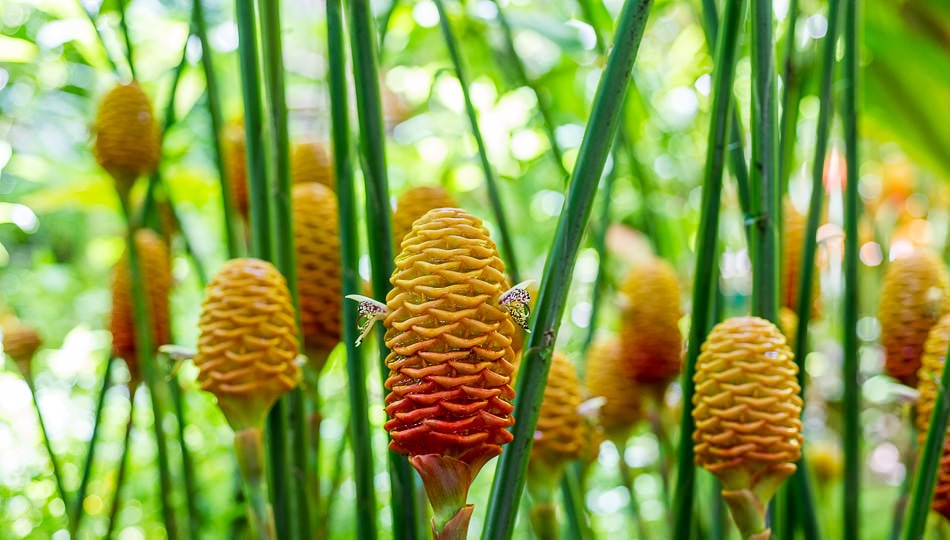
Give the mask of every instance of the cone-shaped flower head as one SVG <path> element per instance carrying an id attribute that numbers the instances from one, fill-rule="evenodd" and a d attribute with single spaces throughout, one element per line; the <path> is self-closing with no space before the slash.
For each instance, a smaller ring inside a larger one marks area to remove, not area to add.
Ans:
<path id="1" fill-rule="evenodd" d="M 510 385 L 513 366 L 512 336 L 517 329 L 502 297 L 509 287 L 497 250 L 481 220 L 458 208 L 437 208 L 418 219 L 404 239 L 391 280 L 393 287 L 387 297 L 385 343 L 391 351 L 386 360 L 390 373 L 385 385 L 390 392 L 385 399 L 389 419 L 385 426 L 391 437 L 390 449 L 410 456 L 410 461 L 421 475 L 436 515 L 434 529 L 441 530 L 450 521 L 460 519 L 467 523 L 472 507 L 465 505 L 468 486 L 485 462 L 501 453 L 501 445 L 510 442 L 514 391 Z M 458 523 L 448 526 L 458 530 Z"/>
<path id="2" fill-rule="evenodd" d="M 156 167 L 159 156 L 159 134 L 148 98 L 136 82 L 128 84 L 119 84 L 106 94 L 99 107 L 94 126 L 95 141 L 94 152 L 97 162 L 115 179 L 117 189 L 122 193 L 127 193 L 133 183 L 139 176 L 151 173 Z"/>
<path id="3" fill-rule="evenodd" d="M 703 346 L 696 365 L 692 416 L 696 424 L 694 436 L 696 462 L 718 477 L 723 485 L 723 494 L 741 531 L 748 536 L 764 529 L 765 506 L 783 480 L 794 472 L 802 447 L 801 399 L 797 376 L 797 367 L 783 335 L 771 322 L 757 317 L 735 317 L 722 322 L 712 330 Z"/>
<path id="4" fill-rule="evenodd" d="M 246 220 L 248 216 L 248 185 L 246 167 L 246 152 L 245 135 L 243 119 L 231 121 L 223 130 L 222 137 L 222 148 L 224 156 L 227 178 L 235 208 Z"/>
<path id="5" fill-rule="evenodd" d="M 169 293 L 172 281 L 168 248 L 159 235 L 148 229 L 139 229 L 134 236 L 147 304 L 149 321 L 152 329 L 151 342 L 155 349 L 170 342 Z M 135 327 L 132 277 L 127 254 L 125 254 L 115 267 L 112 279 L 112 308 L 110 320 L 110 328 L 112 335 L 112 352 L 115 357 L 122 358 L 126 363 L 130 372 L 132 385 L 137 385 L 141 380 L 141 365 L 135 339 Z"/>
<path id="6" fill-rule="evenodd" d="M 917 385 L 917 371 L 920 366 L 924 344 L 931 328 L 943 313 L 950 309 L 950 284 L 945 267 L 937 256 L 927 250 L 919 250 L 906 257 L 892 261 L 886 270 L 879 309 L 879 318 L 881 325 L 881 342 L 885 350 L 885 373 L 912 387 Z"/>
<path id="7" fill-rule="evenodd" d="M 779 317 L 780 329 L 785 337 L 790 350 L 794 352 L 796 335 L 798 328 L 798 318 L 795 312 L 788 307 L 782 306 L 779 310 Z"/>
<path id="8" fill-rule="evenodd" d="M 529 481 L 536 483 L 551 483 L 552 488 L 556 485 L 563 467 L 569 462 L 579 458 L 585 444 L 584 438 L 587 429 L 579 411 L 581 403 L 581 394 L 575 368 L 566 355 L 556 350 L 552 357 L 547 383 L 545 387 L 529 463 Z"/>
<path id="9" fill-rule="evenodd" d="M 285 279 L 274 266 L 263 260 L 244 258 L 231 260 L 224 264 L 208 285 L 199 322 L 200 333 L 195 364 L 199 369 L 198 379 L 202 389 L 215 394 L 221 409 L 235 431 L 262 427 L 267 413 L 277 399 L 297 385 L 298 373 L 296 362 L 298 346 L 294 313 Z"/>
<path id="10" fill-rule="evenodd" d="M 428 211 L 436 208 L 451 207 L 457 207 L 456 203 L 450 194 L 441 187 L 415 187 L 406 191 L 397 199 L 396 208 L 392 217 L 392 225 L 394 242 L 397 252 L 404 237 L 411 229 L 415 220 L 421 217 Z"/>
<path id="11" fill-rule="evenodd" d="M 13 317 L 2 320 L 2 341 L 4 354 L 15 363 L 23 376 L 29 380 L 32 376 L 31 364 L 33 357 L 42 344 L 41 338 L 36 329 Z"/>
<path id="12" fill-rule="evenodd" d="M 321 184 L 333 190 L 335 189 L 335 182 L 333 162 L 325 145 L 319 142 L 314 141 L 296 144 L 293 149 L 291 170 L 292 174 L 292 180 L 293 184 L 314 183 Z"/>
<path id="13" fill-rule="evenodd" d="M 950 341 L 950 314 L 945 314 L 932 328 L 927 339 L 918 374 L 918 387 L 919 395 L 916 405 L 916 419 L 919 447 L 923 447 L 930 422 L 936 397 L 939 390 L 938 382 L 943 370 L 943 366 Z M 933 510 L 950 520 L 950 429 L 945 439 L 932 506 Z"/>
<path id="14" fill-rule="evenodd" d="M 806 225 L 805 217 L 801 214 L 787 196 L 783 201 L 782 215 L 783 221 L 782 240 L 782 305 L 793 310 L 797 309 L 799 284 L 801 267 L 802 250 Z"/>
<path id="15" fill-rule="evenodd" d="M 617 337 L 595 341 L 588 352 L 586 367 L 586 381 L 587 393 L 593 398 L 602 398 L 604 402 L 600 408 L 598 418 L 606 437 L 614 441 L 626 438 L 630 431 L 643 417 L 641 393 L 636 382 L 626 373 L 621 343 Z"/>
<path id="16" fill-rule="evenodd" d="M 298 291 L 304 345 L 313 352 L 310 358 L 319 359 L 336 345 L 340 338 L 341 284 L 337 204 L 336 196 L 327 186 L 311 182 L 294 186 L 292 193 Z M 314 366 L 318 372 L 323 365 Z"/>
<path id="17" fill-rule="evenodd" d="M 621 287 L 621 335 L 622 353 L 629 375 L 641 384 L 663 388 L 680 373 L 683 341 L 678 322 L 682 315 L 680 304 L 680 287 L 674 268 L 667 262 L 659 258 L 650 257 L 630 269 Z"/>

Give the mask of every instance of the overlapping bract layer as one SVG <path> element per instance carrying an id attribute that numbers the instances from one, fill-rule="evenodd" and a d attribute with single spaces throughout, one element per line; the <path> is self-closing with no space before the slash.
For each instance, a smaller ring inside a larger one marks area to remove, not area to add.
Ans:
<path id="1" fill-rule="evenodd" d="M 938 382 L 942 374 L 945 359 L 950 341 L 950 313 L 941 317 L 931 330 L 926 342 L 918 374 L 918 389 L 919 395 L 916 405 L 916 419 L 919 447 L 923 448 L 939 386 Z M 933 510 L 950 520 L 950 430 L 943 442 L 944 443 L 932 505 Z"/>
<path id="2" fill-rule="evenodd" d="M 293 149 L 291 171 L 292 180 L 293 184 L 316 183 L 321 184 L 333 190 L 335 189 L 335 182 L 333 162 L 324 144 L 312 141 L 296 144 Z"/>
<path id="3" fill-rule="evenodd" d="M 643 412 L 641 393 L 636 382 L 625 373 L 622 345 L 617 337 L 595 341 L 588 352 L 586 367 L 586 383 L 587 393 L 593 398 L 601 397 L 606 400 L 599 410 L 599 423 L 606 437 L 612 440 L 623 439 L 642 418 Z"/>
<path id="4" fill-rule="evenodd" d="M 198 379 L 202 389 L 215 394 L 222 411 L 235 431 L 262 427 L 267 412 L 278 398 L 297 384 L 298 370 L 296 363 L 298 345 L 293 307 L 285 280 L 276 268 L 268 262 L 247 258 L 226 262 L 207 286 L 199 323 L 200 334 L 194 363 L 199 369 Z"/>
<path id="5" fill-rule="evenodd" d="M 574 366 L 565 354 L 556 350 L 552 357 L 547 383 L 545 388 L 531 453 L 531 462 L 540 464 L 545 469 L 556 469 L 568 462 L 578 458 L 584 448 L 586 427 L 578 409 L 581 403 L 580 389 Z"/>
<path id="6" fill-rule="evenodd" d="M 167 246 L 158 234 L 148 229 L 137 230 L 134 236 L 145 295 L 148 300 L 148 316 L 151 327 L 151 342 L 154 349 L 170 342 L 169 294 L 172 282 L 169 252 Z M 110 320 L 110 328 L 112 335 L 112 355 L 125 361 L 130 372 L 132 384 L 141 382 L 141 365 L 135 338 L 135 327 L 132 280 L 128 257 L 126 253 L 115 267 L 112 279 L 112 308 Z"/>
<path id="7" fill-rule="evenodd" d="M 235 209 L 246 219 L 248 215 L 248 187 L 246 165 L 246 150 L 244 124 L 242 120 L 237 120 L 229 123 L 224 129 L 222 135 L 222 147 L 227 175 L 227 179 Z"/>
<path id="8" fill-rule="evenodd" d="M 925 250 L 919 250 L 906 257 L 892 261 L 887 269 L 881 291 L 881 300 L 879 308 L 879 318 L 881 326 L 881 342 L 885 350 L 885 373 L 912 387 L 917 385 L 917 371 L 920 366 L 924 345 L 931 328 L 950 307 L 950 282 L 943 264 L 935 254 Z"/>
<path id="9" fill-rule="evenodd" d="M 414 222 L 428 211 L 436 208 L 451 207 L 456 207 L 457 205 L 453 198 L 447 191 L 440 187 L 423 187 L 412 188 L 403 193 L 397 200 L 396 207 L 392 217 L 392 224 L 394 243 L 397 252 L 403 239 L 410 231 Z"/>
<path id="10" fill-rule="evenodd" d="M 20 321 L 14 317 L 2 321 L 2 342 L 4 354 L 14 361 L 21 373 L 28 378 L 32 376 L 31 363 L 33 357 L 42 344 L 42 340 L 36 329 Z"/>
<path id="11" fill-rule="evenodd" d="M 298 290 L 303 340 L 307 348 L 328 351 L 334 347 L 340 339 L 341 283 L 337 204 L 336 195 L 327 187 L 316 182 L 294 185 L 292 195 Z"/>
<path id="12" fill-rule="evenodd" d="M 696 425 L 694 436 L 696 462 L 720 478 L 726 490 L 749 489 L 764 480 L 775 486 L 794 471 L 802 446 L 801 400 L 796 367 L 784 337 L 771 322 L 757 317 L 735 317 L 718 324 L 708 336 L 697 361 L 694 379 L 696 388 L 693 400 L 693 415 Z"/>
<path id="13" fill-rule="evenodd" d="M 139 176 L 151 173 L 156 167 L 159 157 L 159 134 L 148 98 L 136 81 L 129 84 L 119 84 L 106 94 L 99 107 L 94 126 L 95 141 L 94 154 L 97 161 L 117 182 L 117 187 L 127 191 Z"/>
<path id="14" fill-rule="evenodd" d="M 682 315 L 680 304 L 680 287 L 674 268 L 667 262 L 659 258 L 649 258 L 630 269 L 622 285 L 621 341 L 622 347 L 621 353 L 625 359 L 625 368 L 633 379 L 642 384 L 664 386 L 679 374 L 681 368 L 683 343 L 678 323 Z"/>
<path id="15" fill-rule="evenodd" d="M 510 385 L 513 366 L 512 335 L 516 330 L 510 316 L 498 303 L 499 296 L 509 288 L 496 247 L 479 219 L 460 209 L 440 208 L 429 212 L 417 221 L 403 243 L 391 280 L 393 287 L 387 298 L 389 312 L 384 321 L 386 329 L 385 341 L 391 351 L 386 361 L 390 371 L 387 381 L 386 411 L 389 417 L 386 427 L 392 438 L 390 448 L 396 452 L 413 455 L 436 454 L 453 458 L 467 464 L 473 477 L 485 462 L 501 452 L 501 446 L 513 438 L 507 429 L 515 422 L 512 416 L 514 391 Z"/>

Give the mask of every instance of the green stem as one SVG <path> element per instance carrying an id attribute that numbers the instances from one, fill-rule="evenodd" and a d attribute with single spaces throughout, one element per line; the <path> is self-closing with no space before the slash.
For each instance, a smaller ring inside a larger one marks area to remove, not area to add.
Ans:
<path id="1" fill-rule="evenodd" d="M 586 514 L 581 483 L 581 475 L 578 463 L 574 462 L 566 467 L 561 480 L 562 503 L 568 527 L 568 537 L 580 540 L 587 540 L 591 538 L 591 533 Z"/>
<path id="2" fill-rule="evenodd" d="M 173 485 L 166 437 L 163 420 L 165 408 L 162 390 L 159 386 L 159 374 L 155 372 L 155 363 L 151 319 L 146 303 L 146 296 L 142 269 L 134 237 L 134 230 L 132 224 L 133 214 L 127 194 L 120 194 L 119 198 L 126 221 L 126 249 L 129 259 L 129 266 L 131 271 L 135 330 L 135 345 L 148 391 L 151 405 L 158 458 L 162 514 L 169 540 L 178 539 L 178 531 L 172 497 Z"/>
<path id="3" fill-rule="evenodd" d="M 177 375 L 172 376 L 168 383 L 177 420 L 178 428 L 178 442 L 181 454 L 183 478 L 185 490 L 185 500 L 188 511 L 188 518 L 189 536 L 195 537 L 200 535 L 203 519 L 199 502 L 200 491 L 196 479 L 194 464 L 191 453 L 186 443 L 185 434 L 187 423 L 180 382 Z"/>
<path id="4" fill-rule="evenodd" d="M 471 99 L 469 88 L 469 81 L 461 57 L 455 37 L 442 0 L 434 0 L 440 17 L 440 27 L 463 94 L 466 111 L 478 151 L 480 163 L 484 173 L 487 186 L 490 205 L 497 224 L 500 236 L 499 247 L 506 266 L 507 271 L 514 283 L 521 282 L 520 274 L 515 256 L 514 244 L 511 236 L 496 177 L 493 171 L 487 155 L 487 150 L 477 121 L 477 112 Z"/>
<path id="5" fill-rule="evenodd" d="M 780 136 L 779 149 L 779 174 L 784 186 L 783 192 L 787 191 L 787 184 L 790 174 L 792 157 L 796 139 L 795 134 L 797 126 L 799 102 L 801 97 L 801 83 L 794 61 L 796 42 L 797 21 L 799 14 L 799 0 L 789 0 L 787 15 L 788 29 L 785 38 L 785 47 L 782 71 L 783 90 L 782 103 L 782 109 L 779 132 Z M 836 2 L 832 0 L 829 3 L 829 9 Z"/>
<path id="6" fill-rule="evenodd" d="M 187 254 L 193 265 L 200 287 L 203 289 L 208 282 L 208 276 L 203 263 L 194 248 L 194 244 L 191 240 L 191 236 L 183 220 L 181 219 L 177 204 L 174 201 L 170 192 L 166 187 L 164 191 L 174 220 L 177 225 L 185 253 Z M 161 178 L 158 179 L 161 183 Z"/>
<path id="7" fill-rule="evenodd" d="M 649 11 L 650 0 L 626 0 L 620 14 L 614 45 L 594 99 L 593 110 L 583 139 L 551 250 L 546 262 L 531 333 L 525 347 L 524 369 L 518 380 L 514 407 L 520 414 L 513 430 L 514 439 L 501 455 L 492 489 L 486 527 L 482 538 L 497 540 L 511 536 L 525 481 L 525 472 L 549 369 L 552 351 L 557 337 L 581 240 L 589 218 L 594 198 L 612 140 L 616 135 L 620 118 L 615 113 L 622 105 Z"/>
<path id="8" fill-rule="evenodd" d="M 134 418 L 135 386 L 129 386 L 129 400 L 130 402 L 129 415 L 124 435 L 122 451 L 119 461 L 119 468 L 117 472 L 115 489 L 108 519 L 106 532 L 103 538 L 107 539 L 111 538 L 117 521 L 118 510 L 122 500 L 120 496 L 124 480 L 130 453 L 130 438 L 134 423 Z"/>
<path id="9" fill-rule="evenodd" d="M 96 16 L 85 8 L 85 3 L 81 0 L 77 0 L 77 3 L 92 27 L 97 37 L 98 42 L 102 48 L 106 60 L 110 67 L 112 72 L 117 75 L 119 74 L 119 69 L 116 63 L 110 54 L 109 49 L 96 22 Z"/>
<path id="10" fill-rule="evenodd" d="M 134 67 L 133 54 L 133 48 L 127 23 L 125 4 L 126 0 L 117 0 L 117 6 L 120 17 L 119 22 L 126 49 L 126 57 L 131 78 L 134 80 L 136 79 L 136 72 Z"/>
<path id="11" fill-rule="evenodd" d="M 96 403 L 94 415 L 93 428 L 87 453 L 84 462 L 81 480 L 75 497 L 73 501 L 72 509 L 69 513 L 70 523 L 69 531 L 71 538 L 76 538 L 84 515 L 83 506 L 92 470 L 98 439 L 107 391 L 111 385 L 111 368 L 113 359 L 110 355 L 107 361 Z"/>
<path id="12" fill-rule="evenodd" d="M 626 448 L 624 444 L 616 444 L 619 456 L 618 461 L 618 467 L 623 485 L 627 488 L 629 494 L 630 500 L 628 507 L 629 512 L 635 524 L 638 534 L 638 538 L 642 540 L 649 540 L 651 536 L 642 516 L 634 485 L 634 477 L 624 457 Z"/>
<path id="13" fill-rule="evenodd" d="M 263 432 L 261 428 L 247 428 L 235 434 L 235 446 L 239 468 L 242 477 L 248 510 L 248 515 L 253 533 L 258 540 L 275 540 L 279 538 L 276 530 L 275 519 L 268 496 L 265 468 Z"/>
<path id="14" fill-rule="evenodd" d="M 327 0 L 326 5 L 329 94 L 331 106 L 331 121 L 338 204 L 341 268 L 342 272 L 341 287 L 343 295 L 360 293 L 362 284 L 358 271 L 359 254 L 356 204 L 350 136 L 345 50 L 346 46 L 343 28 L 342 0 Z M 351 383 L 347 385 L 350 414 L 348 434 L 352 437 L 354 464 L 356 539 L 371 540 L 377 538 L 376 501 L 374 485 L 374 464 L 367 392 L 365 384 L 367 372 L 364 360 L 355 345 L 357 334 L 353 321 L 358 319 L 357 306 L 352 302 L 343 302 L 341 320 L 351 322 L 343 325 L 343 342 L 346 348 L 346 366 L 347 378 Z M 327 498 L 327 510 L 316 522 L 326 530 L 330 505 L 335 498 L 331 493 Z M 342 440 L 337 458 L 341 462 L 345 444 Z M 381 235 L 388 244 L 390 234 Z M 339 473 L 343 466 L 337 465 L 334 473 Z"/>
<path id="15" fill-rule="evenodd" d="M 857 85 L 858 81 L 857 0 L 847 0 L 845 4 L 843 36 L 844 40 L 842 117 L 844 130 L 847 185 L 845 189 L 844 216 L 845 226 L 843 320 L 843 364 L 842 368 L 844 420 L 843 437 L 844 460 L 843 523 L 844 538 L 849 540 L 859 538 L 860 500 L 860 466 L 861 462 L 860 445 L 861 432 L 857 326 L 860 291 L 858 280 L 858 220 L 859 216 L 858 177 Z M 946 415 L 944 411 L 939 434 L 945 433 Z"/>
<path id="16" fill-rule="evenodd" d="M 358 113 L 360 146 L 364 168 L 364 182 L 366 190 L 366 223 L 372 272 L 373 295 L 377 298 L 384 298 L 389 289 L 389 279 L 393 270 L 393 254 L 388 183 L 385 150 L 385 139 L 378 76 L 377 37 L 368 0 L 351 0 L 350 5 L 350 35 Z M 421 511 L 416 502 L 413 470 L 406 457 L 390 451 L 388 455 L 392 498 L 393 531 L 397 539 L 416 539 L 424 533 L 419 528 Z M 385 361 L 388 352 L 383 339 L 378 339 L 380 375 L 384 381 L 388 372 Z M 354 409 L 352 417 L 357 418 L 358 414 Z M 354 433 L 354 448 L 358 445 Z M 350 219 L 353 214 L 349 214 L 343 219 Z M 355 316 L 345 320 L 356 320 Z"/>
<path id="17" fill-rule="evenodd" d="M 392 16 L 399 4 L 399 0 L 392 0 L 381 18 L 379 22 L 379 46 L 381 58 L 385 50 L 384 45 L 388 32 Z"/>
<path id="18" fill-rule="evenodd" d="M 539 540 L 556 540 L 560 537 L 557 518 L 557 506 L 551 501 L 541 501 L 534 504 L 531 509 L 530 514 L 530 519 L 535 536 Z"/>
<path id="19" fill-rule="evenodd" d="M 318 513 L 318 529 L 317 540 L 325 540 L 329 534 L 329 523 L 331 514 L 336 497 L 343 480 L 343 458 L 346 453 L 347 443 L 350 438 L 351 430 L 345 430 L 334 455 L 332 472 L 333 471 L 327 496 L 324 498 L 325 502 Z M 347 425 L 351 425 L 348 420 Z"/>
<path id="20" fill-rule="evenodd" d="M 227 176 L 227 170 L 221 140 L 224 124 L 220 96 L 218 89 L 217 78 L 214 67 L 212 49 L 208 39 L 207 27 L 203 9 L 203 0 L 193 0 L 193 7 L 192 18 L 193 30 L 201 45 L 201 62 L 207 89 L 207 103 L 210 120 L 212 148 L 218 175 L 222 201 L 223 219 L 223 224 L 228 257 L 233 258 L 238 256 L 238 239 L 235 226 L 235 213 L 233 196 L 230 183 Z"/>
<path id="21" fill-rule="evenodd" d="M 43 441 L 50 461 L 53 475 L 57 489 L 57 493 L 63 501 L 64 506 L 68 507 L 69 500 L 66 495 L 66 492 L 62 478 L 62 474 L 54 451 L 52 447 L 45 421 L 40 407 L 33 379 L 31 375 L 27 375 L 26 379 L 30 392 L 37 417 L 38 423 Z"/>
<path id="22" fill-rule="evenodd" d="M 692 311 L 686 358 L 682 378 L 683 403 L 691 404 L 695 391 L 693 376 L 701 345 L 709 329 L 711 314 L 709 306 L 716 284 L 713 279 L 716 274 L 719 215 L 726 147 L 726 138 L 733 102 L 731 90 L 735 72 L 738 39 L 745 9 L 745 1 L 726 2 L 723 17 L 723 30 L 718 33 L 714 57 L 712 107 L 705 165 L 700 220 L 696 244 L 697 253 L 692 301 Z M 694 448 L 690 443 L 695 427 L 690 407 L 684 406 L 681 413 L 681 430 L 677 458 L 677 478 L 673 501 L 673 538 L 679 540 L 689 538 L 692 528 L 695 475 Z"/>

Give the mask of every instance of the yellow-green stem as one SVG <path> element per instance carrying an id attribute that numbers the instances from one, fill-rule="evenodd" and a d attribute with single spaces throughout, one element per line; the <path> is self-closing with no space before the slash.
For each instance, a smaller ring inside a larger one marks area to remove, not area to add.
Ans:
<path id="1" fill-rule="evenodd" d="M 242 477 L 248 512 L 248 517 L 255 537 L 259 540 L 276 540 L 277 536 L 273 512 L 268 497 L 265 469 L 263 434 L 262 428 L 249 428 L 235 433 L 235 448 L 240 472 Z"/>

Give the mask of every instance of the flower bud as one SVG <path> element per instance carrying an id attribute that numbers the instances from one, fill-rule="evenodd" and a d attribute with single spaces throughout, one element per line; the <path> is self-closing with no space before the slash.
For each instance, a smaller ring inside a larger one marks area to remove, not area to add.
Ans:
<path id="1" fill-rule="evenodd" d="M 325 145 L 318 142 L 313 141 L 296 144 L 293 149 L 291 171 L 293 184 L 316 183 L 323 185 L 335 191 L 335 180 L 333 163 Z"/>
<path id="2" fill-rule="evenodd" d="M 593 398 L 601 397 L 605 400 L 599 411 L 599 423 L 608 439 L 614 441 L 626 439 L 630 431 L 643 417 L 642 394 L 636 382 L 625 373 L 624 359 L 621 353 L 622 347 L 619 339 L 612 338 L 595 341 L 588 352 L 586 368 L 586 381 L 587 393 Z"/>
<path id="3" fill-rule="evenodd" d="M 140 176 L 151 173 L 156 167 L 160 154 L 159 134 L 148 98 L 137 82 L 127 84 L 119 84 L 106 94 L 99 107 L 93 130 L 95 137 L 94 154 L 97 161 L 116 181 L 116 186 L 120 193 L 127 193 L 136 179 Z"/>

